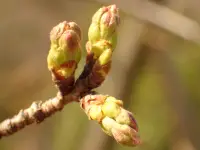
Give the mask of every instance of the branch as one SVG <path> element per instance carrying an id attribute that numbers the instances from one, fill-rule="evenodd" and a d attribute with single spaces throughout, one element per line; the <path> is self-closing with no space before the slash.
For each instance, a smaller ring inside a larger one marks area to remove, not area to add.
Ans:
<path id="1" fill-rule="evenodd" d="M 29 108 L 22 110 L 15 116 L 0 123 L 0 138 L 4 136 L 8 136 L 24 128 L 24 127 L 33 123 L 40 123 L 53 114 L 63 109 L 65 105 L 73 101 L 80 102 L 82 108 L 90 120 L 96 120 L 100 125 L 103 131 L 110 136 L 112 136 L 118 143 L 129 146 L 135 146 L 141 143 L 138 133 L 138 127 L 132 113 L 123 108 L 123 102 L 111 96 L 105 95 L 98 95 L 91 90 L 100 86 L 106 78 L 111 67 L 111 61 L 112 55 L 117 43 L 117 28 L 120 20 L 118 10 L 115 4 L 109 6 L 100 8 L 94 15 L 88 33 L 88 41 L 86 45 L 87 54 L 85 67 L 82 73 L 75 82 L 75 72 L 81 57 L 81 48 L 80 44 L 81 38 L 81 31 L 78 25 L 74 22 L 69 22 L 65 21 L 60 23 L 51 30 L 50 35 L 51 46 L 47 58 L 48 69 L 51 71 L 52 79 L 58 90 L 57 96 L 46 101 L 33 102 Z"/>
<path id="2" fill-rule="evenodd" d="M 26 126 L 36 122 L 36 123 L 40 123 L 41 122 L 46 118 L 50 116 L 56 112 L 62 110 L 65 104 L 69 103 L 71 101 L 65 99 L 58 94 L 57 96 L 48 100 L 44 102 L 38 101 L 40 102 L 33 102 L 31 106 L 28 108 L 24 110 L 20 110 L 18 114 L 13 117 L 9 119 L 7 119 L 0 124 L 0 137 L 7 136 L 8 136 L 22 129 Z"/>
<path id="3" fill-rule="evenodd" d="M 92 91 L 90 91 L 98 85 L 95 81 L 91 81 L 90 79 L 93 74 L 88 76 L 84 76 L 82 75 L 82 79 L 79 78 L 76 82 L 76 83 L 72 91 L 68 94 L 63 96 L 63 90 L 58 92 L 56 97 L 50 99 L 44 102 L 40 101 L 36 102 L 33 102 L 29 108 L 20 110 L 18 114 L 13 117 L 9 119 L 7 119 L 0 123 L 0 138 L 4 136 L 8 136 L 24 128 L 24 127 L 34 123 L 40 123 L 44 121 L 44 120 L 52 115 L 57 112 L 62 110 L 64 106 L 71 102 L 76 101 L 74 102 L 79 102 L 81 97 L 82 98 L 89 95 L 87 94 L 93 94 L 96 92 Z M 98 77 L 96 78 L 101 78 L 98 73 L 94 73 L 94 75 Z M 85 69 L 87 70 L 89 69 L 85 67 L 82 74 L 84 73 L 85 73 Z M 61 86 L 63 85 L 58 85 Z"/>
<path id="4" fill-rule="evenodd" d="M 111 66 L 111 60 L 112 52 L 111 54 L 112 49 L 107 49 L 110 45 L 103 47 L 102 54 L 99 54 L 98 57 L 94 57 L 95 52 L 91 49 L 91 45 L 88 44 L 87 51 L 86 64 L 80 77 L 75 81 L 74 73 L 77 68 L 77 65 L 80 60 L 81 54 L 80 49 L 81 31 L 77 24 L 73 22 L 67 22 L 65 21 L 60 23 L 51 30 L 50 35 L 51 44 L 49 53 L 47 59 L 48 67 L 51 73 L 53 81 L 58 90 L 57 96 L 48 100 L 44 102 L 41 101 L 37 102 L 33 102 L 29 108 L 22 110 L 20 110 L 18 114 L 11 118 L 4 121 L 0 124 L 0 138 L 4 136 L 8 136 L 22 129 L 26 126 L 35 123 L 40 123 L 52 115 L 56 112 L 61 111 L 65 105 L 69 103 L 74 101 L 79 102 L 81 98 L 82 98 L 88 94 L 95 93 L 90 91 L 101 85 L 105 79 Z M 108 10 L 106 7 L 105 12 L 112 8 L 108 7 Z M 107 44 L 104 40 L 103 43 L 100 42 L 100 44 Z M 59 59 L 63 57 L 65 59 Z"/>
<path id="5" fill-rule="evenodd" d="M 83 97 L 85 94 L 85 92 L 91 93 L 90 90 L 87 90 L 89 85 L 85 84 L 77 84 L 77 85 L 73 91 L 65 96 L 61 96 L 63 95 L 59 92 L 58 92 L 56 97 L 50 99 L 44 102 L 40 101 L 36 102 L 33 102 L 29 108 L 22 110 L 20 110 L 18 114 L 13 117 L 9 119 L 7 119 L 0 123 L 0 138 L 4 136 L 8 136 L 24 128 L 24 127 L 34 123 L 40 123 L 44 121 L 44 120 L 52 115 L 57 112 L 62 110 L 64 106 L 71 102 L 75 101 L 79 101 L 79 96 L 80 98 Z M 82 80 L 81 83 L 86 83 L 85 80 Z M 83 92 L 84 90 L 84 94 Z"/>

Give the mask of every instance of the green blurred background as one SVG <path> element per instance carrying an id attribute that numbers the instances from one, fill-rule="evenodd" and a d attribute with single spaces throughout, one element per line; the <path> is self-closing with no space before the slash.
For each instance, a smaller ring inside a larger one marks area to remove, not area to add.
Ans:
<path id="1" fill-rule="evenodd" d="M 87 40 L 87 33 L 91 18 L 95 11 L 103 5 L 116 4 L 120 9 L 121 21 L 121 25 L 119 29 L 119 38 L 117 47 L 113 57 L 113 63 L 111 72 L 102 86 L 97 91 L 104 94 L 112 95 L 123 100 L 126 108 L 134 113 L 138 123 L 143 144 L 135 148 L 125 147 L 118 144 L 110 137 L 103 133 L 96 122 L 88 120 L 86 116 L 77 103 L 72 103 L 68 105 L 60 112 L 49 118 L 44 122 L 39 125 L 32 125 L 13 135 L 0 140 L 0 150 L 127 150 L 131 149 L 140 150 L 200 150 L 200 83 L 199 79 L 200 73 L 200 0 L 194 0 L 97 0 L 5 0 L 0 1 L 0 71 L 0 120 L 3 120 L 16 114 L 20 109 L 28 107 L 32 101 L 39 100 L 45 100 L 56 95 L 56 90 L 51 81 L 51 76 L 47 69 L 46 58 L 49 48 L 49 33 L 52 27 L 64 20 L 77 22 L 81 26 L 83 34 L 82 46 Z M 77 75 L 80 73 L 84 65 L 84 57 L 80 64 Z"/>

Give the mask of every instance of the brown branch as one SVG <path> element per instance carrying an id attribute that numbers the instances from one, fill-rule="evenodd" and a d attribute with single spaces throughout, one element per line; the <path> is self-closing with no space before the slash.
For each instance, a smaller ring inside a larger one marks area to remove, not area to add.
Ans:
<path id="1" fill-rule="evenodd" d="M 58 92 L 57 96 L 48 100 L 44 102 L 40 101 L 36 102 L 33 102 L 29 108 L 22 110 L 20 110 L 18 114 L 13 117 L 9 119 L 7 119 L 1 123 L 0 124 L 0 138 L 4 136 L 8 136 L 24 128 L 24 127 L 34 123 L 40 123 L 52 115 L 56 112 L 61 111 L 65 105 L 71 102 L 75 101 L 79 101 L 79 99 L 85 95 L 86 95 L 85 91 L 92 93 L 90 90 L 86 90 L 88 85 L 86 83 L 89 83 L 83 81 L 80 83 L 84 83 L 86 84 L 80 84 L 74 88 L 74 90 L 69 94 L 65 96 L 61 96 L 63 95 Z"/>
<path id="2" fill-rule="evenodd" d="M 81 97 L 82 98 L 87 95 L 92 93 L 94 94 L 93 90 L 92 92 L 91 90 L 101 85 L 105 78 L 103 78 L 101 74 L 99 72 L 95 72 L 96 68 L 97 67 L 95 67 L 90 70 L 92 70 L 90 74 L 78 79 L 75 84 L 70 91 L 61 91 L 58 87 L 59 91 L 56 97 L 50 99 L 44 102 L 41 101 L 37 102 L 33 102 L 29 108 L 22 110 L 20 110 L 18 114 L 13 117 L 9 119 L 7 119 L 0 123 L 0 138 L 4 136 L 8 136 L 24 128 L 24 127 L 34 123 L 40 123 L 52 115 L 56 112 L 61 111 L 65 105 L 69 103 L 74 101 L 79 102 Z M 66 86 L 64 85 L 60 85 L 61 84 L 65 84 L 65 82 L 60 82 L 58 83 L 60 84 L 56 86 Z M 84 74 L 86 68 L 87 70 L 89 69 L 85 67 L 83 71 Z M 53 79 L 54 83 L 57 84 L 54 78 Z M 110 63 L 108 63 L 109 68 L 110 67 Z M 63 94 L 63 93 L 68 93 L 64 95 Z"/>
<path id="3" fill-rule="evenodd" d="M 26 126 L 36 122 L 36 123 L 40 123 L 41 122 L 46 118 L 50 116 L 56 112 L 61 110 L 67 102 L 67 100 L 62 98 L 59 94 L 57 96 L 44 102 L 38 101 L 40 102 L 33 102 L 31 106 L 28 108 L 24 110 L 20 110 L 18 114 L 13 117 L 9 119 L 7 119 L 0 124 L 0 137 L 7 136 L 8 136 L 22 129 Z M 69 100 L 68 102 L 70 102 Z"/>
<path id="4" fill-rule="evenodd" d="M 63 97 L 59 92 L 56 97 L 50 99 L 44 102 L 40 101 L 36 102 L 33 102 L 30 107 L 24 110 L 20 110 L 18 114 L 13 117 L 9 119 L 4 120 L 0 125 L 0 138 L 4 136 L 8 136 L 13 134 L 18 131 L 24 128 L 24 127 L 34 123 L 40 123 L 52 115 L 56 112 L 61 111 L 65 105 L 71 102 L 80 100 L 79 99 L 79 94 L 77 93 L 72 92 L 72 93 L 67 95 Z M 94 92 L 90 92 L 90 94 L 94 94 Z"/>
<path id="5" fill-rule="evenodd" d="M 35 123 L 39 123 L 43 121 L 44 121 L 45 118 L 49 117 L 56 112 L 62 110 L 65 105 L 73 101 L 79 101 L 79 97 L 82 97 L 80 96 L 85 94 L 85 93 L 91 91 L 87 88 L 90 86 L 87 81 L 87 77 L 86 79 L 79 80 L 80 84 L 76 84 L 76 85 L 72 91 L 72 92 L 64 96 L 59 92 L 58 92 L 57 96 L 48 100 L 44 102 L 41 101 L 37 102 L 33 102 L 31 106 L 28 108 L 24 110 L 20 110 L 20 112 L 16 115 L 13 117 L 9 119 L 7 119 L 1 123 L 0 124 L 0 138 L 4 136 L 8 136 L 22 129 L 26 126 Z"/>
<path id="6" fill-rule="evenodd" d="M 79 102 L 81 98 L 82 98 L 90 94 L 94 95 L 95 93 L 91 90 L 98 87 L 102 84 L 106 77 L 111 67 L 111 60 L 106 60 L 102 65 L 99 61 L 97 57 L 97 59 L 93 57 L 93 52 L 89 52 L 89 49 L 87 49 L 88 53 L 86 59 L 86 64 L 82 73 L 79 77 L 75 83 L 74 73 L 77 65 L 71 74 L 71 76 L 67 77 L 61 75 L 56 71 L 56 67 L 51 64 L 50 58 L 55 60 L 54 56 L 53 58 L 50 57 L 54 54 L 50 53 L 48 56 L 48 67 L 51 72 L 52 79 L 58 90 L 59 91 L 56 97 L 50 99 L 44 102 L 41 101 L 37 102 L 33 102 L 29 108 L 22 110 L 15 116 L 0 123 L 0 138 L 4 136 L 8 136 L 24 128 L 24 127 L 33 123 L 40 123 L 53 114 L 63 109 L 64 106 L 69 103 L 74 101 Z M 110 58 L 113 54 L 107 53 L 103 54 Z M 66 51 L 69 49 L 65 49 Z"/>

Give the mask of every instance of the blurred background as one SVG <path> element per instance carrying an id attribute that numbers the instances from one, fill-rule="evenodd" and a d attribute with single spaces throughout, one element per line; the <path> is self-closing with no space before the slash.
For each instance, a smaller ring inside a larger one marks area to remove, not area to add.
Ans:
<path id="1" fill-rule="evenodd" d="M 46 58 L 49 48 L 49 33 L 52 27 L 64 20 L 77 22 L 81 26 L 83 34 L 82 46 L 87 40 L 87 32 L 92 16 L 97 9 L 104 5 L 116 4 L 120 9 L 121 21 L 118 44 L 113 57 L 112 69 L 104 84 L 97 90 L 101 93 L 112 95 L 123 100 L 127 109 L 133 112 L 138 123 L 143 144 L 135 148 L 125 147 L 118 144 L 110 137 L 104 134 L 95 121 L 89 121 L 76 102 L 68 105 L 60 112 L 49 118 L 39 125 L 32 125 L 13 135 L 0 140 L 0 150 L 127 150 L 131 149 L 140 150 L 200 150 L 200 83 L 199 79 L 200 73 L 200 0 L 32 0 L 28 1 L 24 0 L 7 0 L 5 1 L 0 1 L 0 108 L 0 120 L 3 120 L 16 114 L 20 109 L 28 107 L 32 101 L 39 100 L 45 100 L 56 95 L 56 90 L 51 81 L 51 76 L 47 69 Z M 84 65 L 84 57 L 80 64 L 77 76 L 80 72 Z"/>

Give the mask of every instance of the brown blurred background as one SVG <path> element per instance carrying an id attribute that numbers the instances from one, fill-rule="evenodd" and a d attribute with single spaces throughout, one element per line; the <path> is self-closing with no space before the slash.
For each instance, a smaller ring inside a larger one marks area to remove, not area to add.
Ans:
<path id="1" fill-rule="evenodd" d="M 32 125 L 13 135 L 0 140 L 0 150 L 127 150 L 131 149 L 140 150 L 200 150 L 200 83 L 199 79 L 200 73 L 200 0 L 29 0 L 7 0 L 5 1 L 0 1 L 0 101 L 0 120 L 10 117 L 19 111 L 20 109 L 28 107 L 32 101 L 39 100 L 45 100 L 55 95 L 56 91 L 51 81 L 51 77 L 46 66 L 46 58 L 49 47 L 49 32 L 53 26 L 64 20 L 73 21 L 77 22 L 82 28 L 83 35 L 82 46 L 87 40 L 87 32 L 92 16 L 97 9 L 103 5 L 116 4 L 120 8 L 121 20 L 121 25 L 119 29 L 119 39 L 117 47 L 113 57 L 113 62 L 112 69 L 109 76 L 105 82 L 98 90 L 99 92 L 112 95 L 120 99 L 123 99 L 126 107 L 134 113 L 139 125 L 141 137 L 143 142 L 141 146 L 134 148 L 124 147 L 117 144 L 114 140 L 103 133 L 96 122 L 89 121 L 76 102 L 66 106 L 62 112 L 58 113 L 39 125 Z M 83 57 L 78 72 L 79 74 L 84 64 L 84 59 Z"/>

